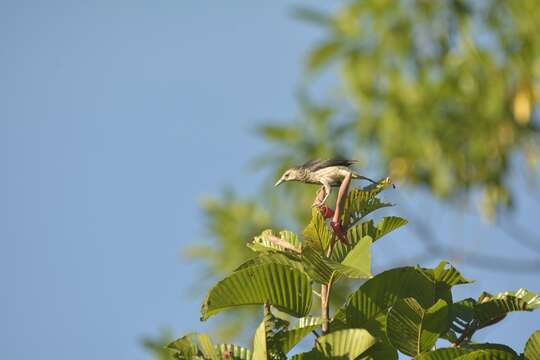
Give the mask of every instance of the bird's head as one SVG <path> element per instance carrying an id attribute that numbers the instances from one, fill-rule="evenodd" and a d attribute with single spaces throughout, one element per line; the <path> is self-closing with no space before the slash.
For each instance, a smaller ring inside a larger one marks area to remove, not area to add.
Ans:
<path id="1" fill-rule="evenodd" d="M 301 180 L 302 170 L 295 167 L 292 167 L 285 171 L 281 178 L 276 182 L 274 186 L 277 186 L 284 182 L 288 181 Z"/>

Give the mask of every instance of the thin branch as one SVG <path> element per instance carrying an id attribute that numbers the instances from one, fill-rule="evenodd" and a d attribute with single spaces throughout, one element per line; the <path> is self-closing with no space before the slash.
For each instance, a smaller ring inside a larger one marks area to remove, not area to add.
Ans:
<path id="1" fill-rule="evenodd" d="M 452 345 L 454 347 L 459 347 L 463 341 L 468 340 L 466 339 L 471 339 L 473 335 L 476 331 L 478 329 L 478 325 L 476 321 L 472 321 L 469 325 L 467 325 L 463 332 L 460 336 Z"/>

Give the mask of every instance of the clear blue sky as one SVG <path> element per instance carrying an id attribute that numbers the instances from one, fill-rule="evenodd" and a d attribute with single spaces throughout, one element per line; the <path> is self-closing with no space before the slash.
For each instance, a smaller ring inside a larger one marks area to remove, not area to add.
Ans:
<path id="1" fill-rule="evenodd" d="M 225 184 L 233 184 L 240 193 L 252 191 L 252 178 L 246 171 L 246 162 L 264 146 L 251 132 L 256 124 L 268 118 L 286 118 L 295 114 L 294 90 L 301 76 L 301 56 L 319 34 L 311 28 L 290 18 L 290 2 L 211 1 L 39 1 L 5 0 L 0 3 L 0 240 L 0 358 L 5 359 L 147 359 L 137 340 L 141 335 L 156 334 L 161 326 L 169 326 L 178 334 L 203 328 L 199 322 L 199 301 L 186 296 L 198 266 L 181 262 L 179 248 L 204 237 L 199 201 L 204 194 L 217 194 Z M 459 215 L 418 195 L 414 202 L 428 206 L 433 219 L 444 223 L 442 236 L 456 233 L 462 246 L 471 236 L 482 239 L 478 246 L 490 242 L 503 253 L 526 257 L 528 252 L 491 233 L 485 226 L 478 230 L 478 218 Z M 492 274 L 471 268 L 465 275 L 485 280 L 470 287 L 471 295 L 484 288 L 493 292 L 524 286 L 540 292 L 538 275 Z M 485 333 L 494 341 L 504 341 L 519 349 L 540 320 L 539 312 L 531 317 L 515 314 L 509 322 Z M 408 237 L 401 234 L 388 241 L 407 252 Z M 522 213 L 522 222 L 533 220 Z"/>

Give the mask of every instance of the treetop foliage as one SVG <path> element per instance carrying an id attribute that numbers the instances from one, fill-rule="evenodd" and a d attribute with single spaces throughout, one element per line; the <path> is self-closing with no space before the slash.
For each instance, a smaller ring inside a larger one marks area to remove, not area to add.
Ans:
<path id="1" fill-rule="evenodd" d="M 178 359 L 285 359 L 289 355 L 293 359 L 357 359 L 385 360 L 398 359 L 398 352 L 416 359 L 524 359 L 529 360 L 536 359 L 540 349 L 540 331 L 533 334 L 524 349 L 517 352 L 502 344 L 476 343 L 473 339 L 476 332 L 502 321 L 512 311 L 532 311 L 540 307 L 540 296 L 525 289 L 494 294 L 484 292 L 476 299 L 453 300 L 452 287 L 472 283 L 445 260 L 434 268 L 411 266 L 394 268 L 375 275 L 371 273 L 371 249 L 375 242 L 407 223 L 404 219 L 395 216 L 385 217 L 376 225 L 366 217 L 382 207 L 379 194 L 390 182 L 383 182 L 376 186 L 351 190 L 345 202 L 345 209 L 340 220 L 345 225 L 350 245 L 344 245 L 336 240 L 336 236 L 318 210 L 313 211 L 311 220 L 301 235 L 286 230 L 276 233 L 267 229 L 248 244 L 255 255 L 210 289 L 201 307 L 201 320 L 236 307 L 259 306 L 264 316 L 253 337 L 252 345 L 248 347 L 229 344 L 215 344 L 206 333 L 191 333 L 169 344 L 172 355 Z M 328 318 L 331 289 L 337 282 L 347 279 L 356 279 L 361 283 L 335 311 L 334 316 Z M 290 354 L 304 338 L 314 335 L 312 350 Z M 448 347 L 436 349 L 437 340 L 448 341 Z M 320 305 L 319 312 L 314 305 Z"/>

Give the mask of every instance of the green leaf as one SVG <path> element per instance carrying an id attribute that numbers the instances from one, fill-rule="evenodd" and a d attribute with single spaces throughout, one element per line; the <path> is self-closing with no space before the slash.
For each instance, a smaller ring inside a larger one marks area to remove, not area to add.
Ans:
<path id="1" fill-rule="evenodd" d="M 365 352 L 358 358 L 355 360 L 398 360 L 398 352 L 393 346 L 388 343 L 378 342 L 370 348 Z"/>
<path id="2" fill-rule="evenodd" d="M 458 348 L 442 348 L 431 352 L 420 354 L 413 359 L 416 360 L 453 360 L 465 355 L 469 354 L 473 352 L 473 350 Z"/>
<path id="3" fill-rule="evenodd" d="M 520 289 L 515 292 L 506 292 L 500 293 L 492 297 L 488 301 L 484 301 L 476 304 L 474 309 L 475 313 L 475 317 L 479 322 L 479 328 L 487 326 L 493 321 L 506 315 L 507 313 L 515 311 L 532 311 L 540 306 L 540 298 L 536 294 L 525 289 Z"/>
<path id="4" fill-rule="evenodd" d="M 373 219 L 351 227 L 347 232 L 347 237 L 350 243 L 349 246 L 341 243 L 336 243 L 331 255 L 331 258 L 336 261 L 341 262 L 348 253 L 352 249 L 368 235 L 370 237 L 372 242 L 374 242 L 383 236 L 404 225 L 407 224 L 407 220 L 399 217 L 384 217 L 377 225 L 374 225 Z"/>
<path id="5" fill-rule="evenodd" d="M 424 309 L 414 298 L 405 298 L 397 301 L 392 307 L 387 316 L 387 334 L 390 341 L 395 347 L 403 353 L 410 356 L 415 356 L 432 348 L 441 334 L 447 331 L 449 326 L 448 305 L 444 300 L 440 299 L 433 306 L 428 309 Z"/>
<path id="6" fill-rule="evenodd" d="M 233 273 L 216 284 L 209 292 L 203 304 L 201 311 L 203 320 L 221 311 L 237 306 L 269 303 L 276 308 L 293 316 L 300 317 L 307 315 L 311 307 L 312 301 L 312 291 L 309 277 L 304 273 L 287 265 L 270 263 L 246 268 Z"/>
<path id="7" fill-rule="evenodd" d="M 451 287 L 457 285 L 470 283 L 474 281 L 466 278 L 455 268 L 446 261 L 441 261 L 437 267 L 433 269 L 429 269 L 419 268 L 426 276 L 436 283 L 436 296 L 443 299 L 450 304 L 452 303 L 452 298 Z"/>
<path id="8" fill-rule="evenodd" d="M 267 331 L 267 324 L 264 318 L 260 325 L 256 329 L 253 341 L 253 360 L 268 360 L 267 339 L 268 336 Z"/>
<path id="9" fill-rule="evenodd" d="M 314 249 L 310 246 L 306 246 L 303 250 L 302 255 L 302 260 L 306 271 L 312 279 L 322 284 L 325 284 L 329 282 L 333 276 L 334 270 L 331 265 L 329 260 L 324 258 L 318 251 Z"/>
<path id="10" fill-rule="evenodd" d="M 347 264 L 341 264 L 324 257 L 316 250 L 307 245 L 303 251 L 302 258 L 306 272 L 309 274 L 312 279 L 322 284 L 328 283 L 332 280 L 337 280 L 343 277 L 358 278 L 366 278 L 371 276 L 369 270 L 370 262 L 369 248 L 367 249 L 368 253 L 365 255 L 365 249 L 359 248 L 358 254 L 354 253 L 348 261 L 352 264 L 361 261 L 360 257 L 364 257 L 364 264 L 353 264 L 356 266 L 350 266 Z M 353 261 L 353 256 L 358 256 L 354 259 Z"/>
<path id="11" fill-rule="evenodd" d="M 476 350 L 460 348 L 442 348 L 434 351 L 421 354 L 415 357 L 414 360 L 486 360 L 517 360 L 518 358 L 513 351 L 509 352 L 493 348 L 489 349 Z"/>
<path id="12" fill-rule="evenodd" d="M 237 345 L 231 344 L 220 344 L 215 346 L 216 349 L 219 354 L 219 358 L 223 360 L 252 360 L 252 354 L 251 350 Z"/>
<path id="13" fill-rule="evenodd" d="M 356 188 L 351 190 L 348 195 L 343 210 L 342 222 L 345 229 L 349 229 L 357 222 L 367 215 L 376 210 L 382 208 L 392 206 L 391 204 L 382 202 L 379 198 L 376 197 L 382 190 L 390 185 L 390 182 L 383 181 L 376 185 L 374 185 L 361 189 Z"/>
<path id="14" fill-rule="evenodd" d="M 454 358 L 457 360 L 514 360 L 518 360 L 518 357 L 517 357 L 511 353 L 499 350 L 489 349 L 487 350 L 477 350 L 467 354 Z"/>
<path id="15" fill-rule="evenodd" d="M 525 346 L 524 355 L 525 360 L 531 360 L 540 359 L 540 330 L 538 330 L 531 335 L 527 342 Z"/>
<path id="16" fill-rule="evenodd" d="M 465 278 L 462 274 L 447 261 L 441 261 L 437 267 L 433 269 L 423 269 L 434 281 L 441 282 L 451 287 L 457 285 L 464 284 L 468 284 L 474 282 L 474 280 Z"/>
<path id="17" fill-rule="evenodd" d="M 177 352 L 185 359 L 191 359 L 198 355 L 197 339 L 198 333 L 192 333 L 184 336 L 174 341 L 167 345 L 167 349 L 168 348 Z"/>
<path id="18" fill-rule="evenodd" d="M 463 348 L 474 350 L 497 350 L 505 352 L 511 354 L 517 359 L 518 355 L 513 349 L 508 346 L 503 344 L 491 343 L 466 343 L 460 346 Z"/>
<path id="19" fill-rule="evenodd" d="M 327 335 L 322 336 L 317 339 L 316 346 L 317 351 L 327 358 L 336 358 L 354 360 L 378 341 L 365 329 L 346 329 L 344 330 L 335 331 Z"/>
<path id="20" fill-rule="evenodd" d="M 341 262 L 341 264 L 347 267 L 356 271 L 357 276 L 350 274 L 345 271 L 342 273 L 350 277 L 363 277 L 365 278 L 372 277 L 371 270 L 371 249 L 372 241 L 370 236 L 366 236 L 363 240 L 359 242 L 350 250 L 345 258 Z"/>
<path id="21" fill-rule="evenodd" d="M 294 254 L 274 252 L 269 251 L 260 254 L 259 256 L 250 259 L 238 267 L 234 272 L 241 270 L 251 267 L 266 264 L 270 264 L 274 263 L 279 264 L 286 265 L 299 270 L 304 271 L 300 256 Z"/>
<path id="22" fill-rule="evenodd" d="M 310 53 L 307 60 L 307 67 L 308 71 L 312 72 L 318 70 L 331 61 L 339 52 L 342 48 L 342 45 L 340 41 L 328 41 L 319 45 L 314 49 Z"/>
<path id="23" fill-rule="evenodd" d="M 284 353 L 287 353 L 307 335 L 319 327 L 322 323 L 321 318 L 317 317 L 307 317 L 299 319 L 298 324 L 295 328 L 283 331 L 276 333 L 272 341 L 272 345 L 275 349 Z"/>
<path id="24" fill-rule="evenodd" d="M 289 253 L 299 252 L 302 246 L 302 244 L 295 233 L 287 230 L 281 231 L 278 236 L 274 235 L 272 230 L 268 229 L 262 232 L 261 235 L 255 237 L 248 245 L 253 251 L 261 252 L 270 251 L 276 251 Z M 274 238 L 274 241 L 270 240 Z"/>
<path id="25" fill-rule="evenodd" d="M 390 270 L 377 275 L 365 282 L 360 288 L 350 295 L 346 303 L 337 313 L 336 317 L 352 327 L 364 327 L 368 324 L 372 324 L 371 319 L 383 326 L 385 322 L 385 311 L 400 299 L 409 297 L 413 297 L 419 302 L 422 307 L 427 308 L 435 303 L 435 284 L 431 281 L 418 270 L 412 267 L 403 267 Z"/>
<path id="26" fill-rule="evenodd" d="M 187 359 L 191 359 L 198 356 L 201 356 L 206 359 L 219 360 L 214 346 L 209 335 L 205 333 L 192 333 L 170 343 L 167 347 L 172 350 L 178 353 L 181 358 Z"/>
<path id="27" fill-rule="evenodd" d="M 306 245 L 312 246 L 315 249 L 325 254 L 327 250 L 332 238 L 333 234 L 327 225 L 324 218 L 320 213 L 318 209 L 313 208 L 311 221 L 308 226 L 304 229 L 303 233 L 305 240 Z"/>
<path id="28" fill-rule="evenodd" d="M 377 343 L 376 339 L 365 329 L 346 329 L 333 332 L 327 335 L 319 337 L 316 342 L 316 346 L 312 351 L 295 355 L 292 359 L 300 360 L 323 359 L 346 359 L 353 360 L 357 358 Z"/>
<path id="29" fill-rule="evenodd" d="M 540 296 L 533 292 L 523 288 L 521 288 L 516 291 L 510 291 L 502 292 L 494 296 L 493 299 L 504 299 L 508 297 L 513 297 L 517 298 L 526 303 L 526 307 L 530 310 L 534 310 L 540 307 Z"/>

